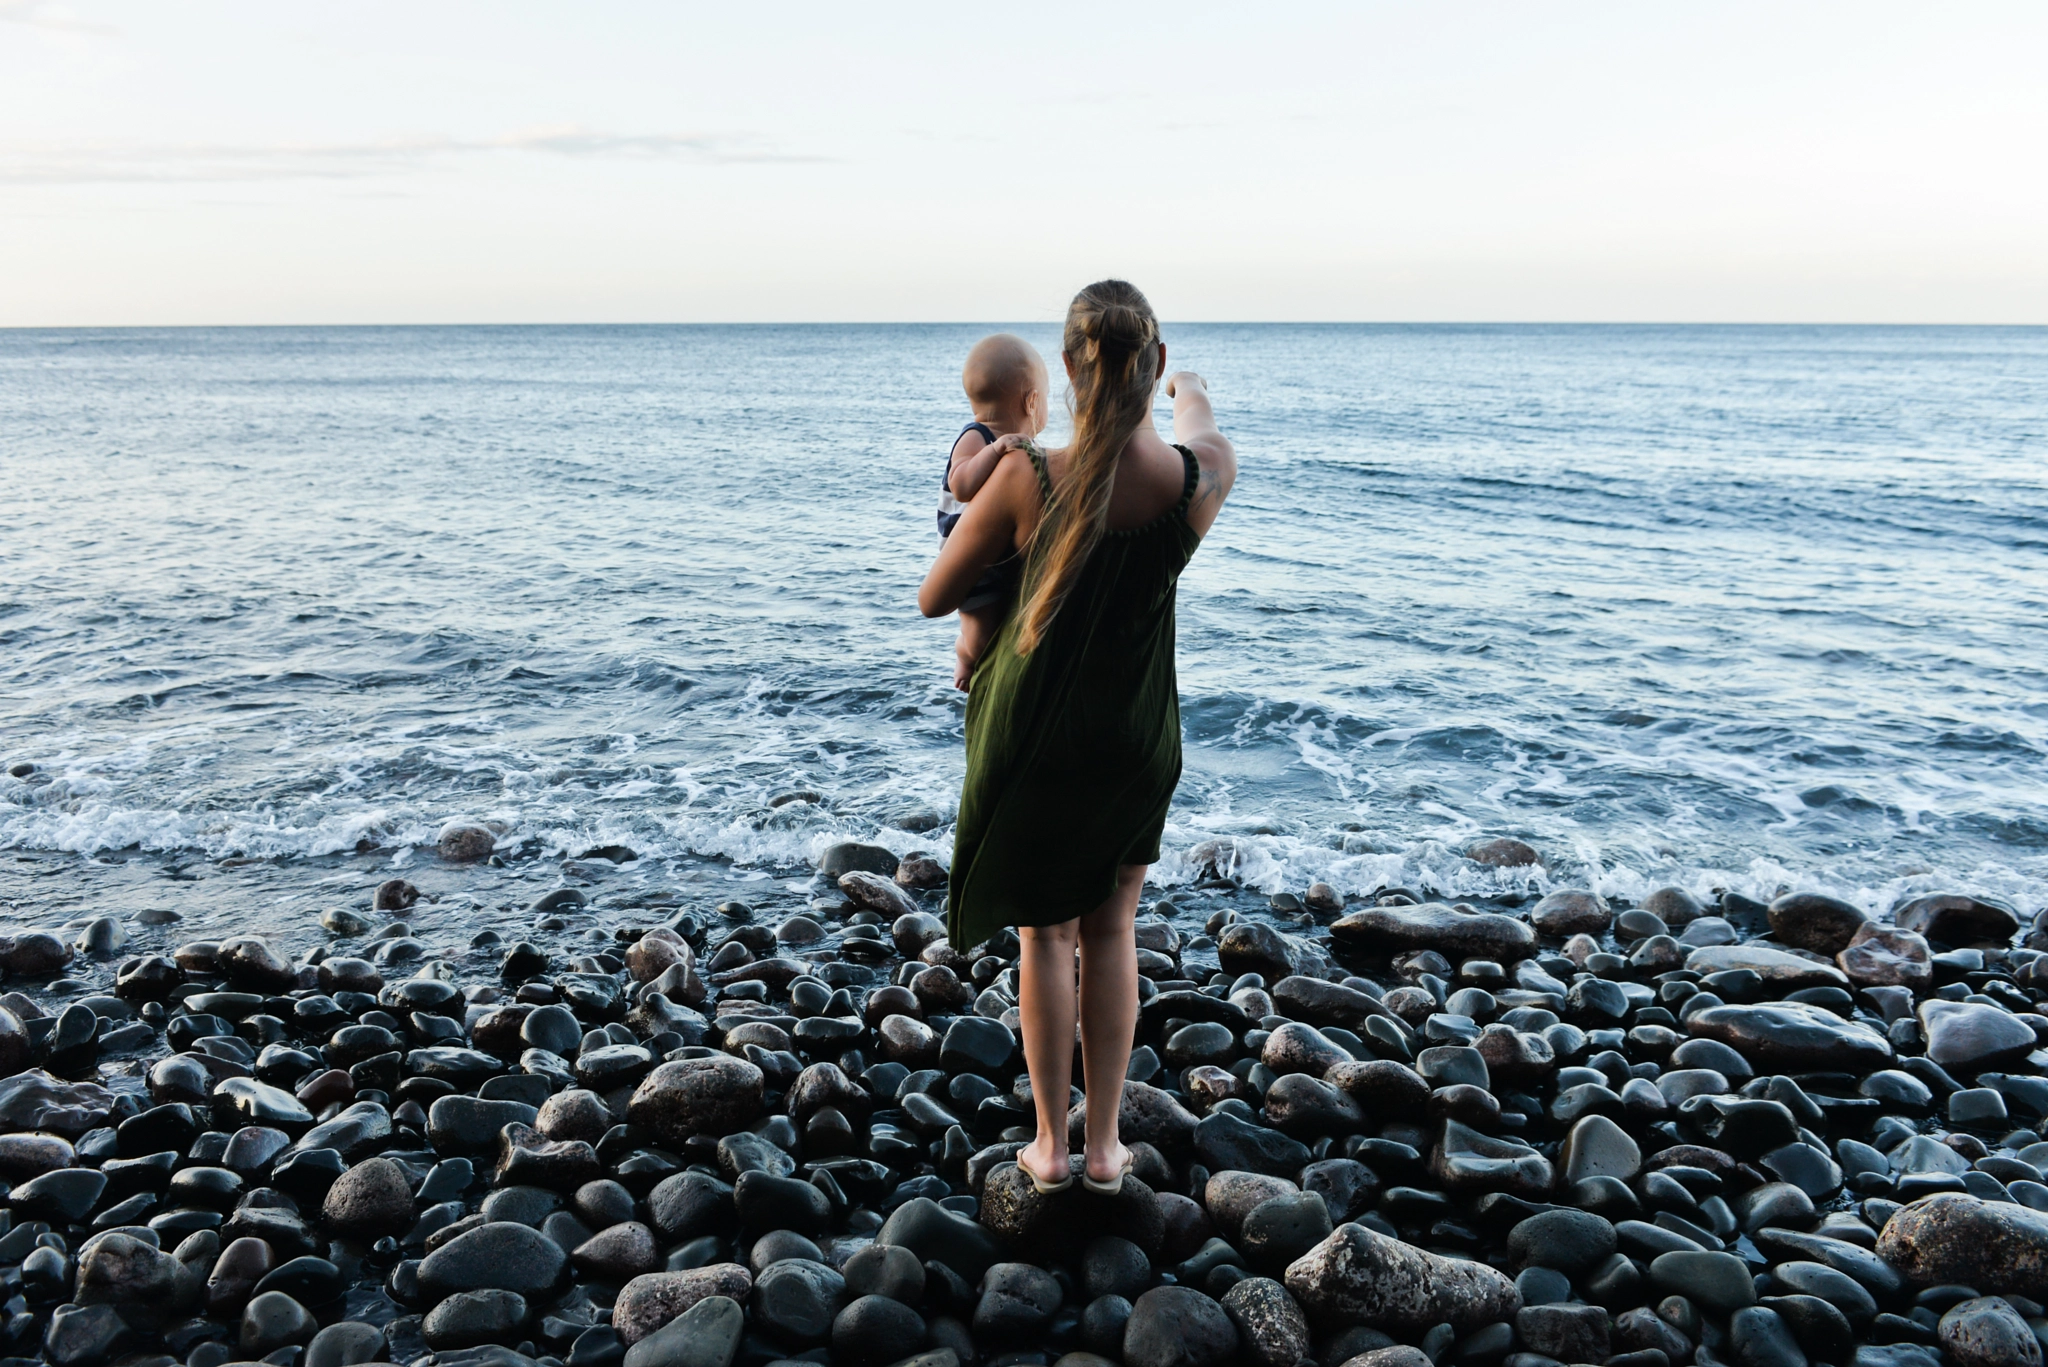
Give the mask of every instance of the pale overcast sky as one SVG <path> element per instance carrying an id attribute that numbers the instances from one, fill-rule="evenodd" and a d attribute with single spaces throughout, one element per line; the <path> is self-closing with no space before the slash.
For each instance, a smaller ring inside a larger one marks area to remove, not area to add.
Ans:
<path id="1" fill-rule="evenodd" d="M 1683 320 L 2048 322 L 2048 6 L 2039 3 L 1389 4 L 1034 4 L 334 3 L 0 0 L 0 325 L 389 322 L 1054 319 L 1078 284 L 1113 272 L 1137 280 L 1170 319 Z"/>

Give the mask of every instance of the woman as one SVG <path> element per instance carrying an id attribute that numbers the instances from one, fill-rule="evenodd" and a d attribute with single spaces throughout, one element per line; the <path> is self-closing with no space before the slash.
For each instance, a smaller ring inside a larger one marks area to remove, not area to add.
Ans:
<path id="1" fill-rule="evenodd" d="M 1232 446 L 1217 430 L 1201 377 L 1185 371 L 1166 379 L 1179 445 L 1168 445 L 1153 429 L 1152 402 L 1167 356 L 1150 304 L 1134 286 L 1113 279 L 1086 287 L 1069 307 L 1062 343 L 1075 421 L 1071 445 L 1046 453 L 1019 437 L 965 512 L 922 586 L 918 605 L 927 618 L 953 612 L 985 568 L 1015 553 L 1027 557 L 1018 602 L 974 671 L 967 710 L 967 765 L 950 882 L 949 937 L 964 950 L 1012 924 L 1021 938 L 1019 1006 L 1037 1121 L 1037 1136 L 1016 1160 L 1042 1192 L 1063 1189 L 1073 1181 L 1067 1119 L 1077 1005 L 1075 951 L 1079 948 L 1079 1017 L 1087 1110 L 1082 1178 L 1092 1191 L 1116 1193 L 1131 1159 L 1118 1137 L 1118 1112 L 1138 1011 L 1133 915 L 1181 768 L 1173 626 L 1176 580 L 1229 494 L 1237 471 Z"/>

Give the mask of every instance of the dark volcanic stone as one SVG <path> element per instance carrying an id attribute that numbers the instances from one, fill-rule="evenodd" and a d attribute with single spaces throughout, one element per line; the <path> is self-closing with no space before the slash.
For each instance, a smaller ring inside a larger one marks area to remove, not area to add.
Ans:
<path id="1" fill-rule="evenodd" d="M 1363 952 L 1388 956 L 1405 951 L 1434 949 L 1452 959 L 1483 958 L 1505 963 L 1532 956 L 1536 951 L 1536 934 L 1528 924 L 1510 917 L 1489 913 L 1463 914 L 1444 904 L 1431 903 L 1417 906 L 1364 908 L 1341 917 L 1329 927 L 1337 943 Z"/>
<path id="2" fill-rule="evenodd" d="M 1240 1280 L 1223 1295 L 1221 1305 L 1237 1330 L 1244 1350 L 1244 1359 L 1256 1367 L 1294 1367 L 1310 1354 L 1311 1342 L 1308 1324 L 1301 1308 L 1280 1283 L 1267 1277 L 1253 1277 Z"/>
<path id="3" fill-rule="evenodd" d="M 736 1301 L 725 1295 L 707 1296 L 661 1329 L 627 1349 L 621 1367 L 731 1367 L 746 1329 L 745 1315 Z M 572 1367 L 588 1367 L 571 1357 Z"/>
<path id="4" fill-rule="evenodd" d="M 79 1259 L 73 1301 L 78 1305 L 106 1304 L 114 1306 L 126 1322 L 139 1328 L 158 1328 L 190 1312 L 201 1294 L 201 1280 L 171 1256 L 132 1236 L 113 1232 L 95 1239 Z"/>
<path id="5" fill-rule="evenodd" d="M 452 1295 L 428 1312 L 421 1326 L 427 1345 L 438 1350 L 459 1349 L 490 1343 L 507 1344 L 516 1342 L 528 1316 L 528 1305 L 523 1297 L 510 1291 L 486 1289 Z"/>
<path id="6" fill-rule="evenodd" d="M 1916 899 L 1898 908 L 1894 919 L 1899 928 L 1945 944 L 1963 946 L 1981 943 L 2008 944 L 2019 929 L 2018 918 L 2009 910 L 1996 904 L 1959 894 L 1937 894 Z"/>
<path id="7" fill-rule="evenodd" d="M 1572 1363 L 1603 1362 L 1611 1353 L 1607 1312 L 1598 1306 L 1550 1304 L 1523 1307 L 1515 1316 L 1516 1335 L 1528 1349 L 1561 1362 Z"/>
<path id="8" fill-rule="evenodd" d="M 908 1249 L 892 1245 L 871 1244 L 846 1261 L 841 1270 L 849 1296 L 882 1295 L 915 1306 L 922 1297 L 926 1283 L 926 1275 L 921 1260 Z"/>
<path id="9" fill-rule="evenodd" d="M 1868 918 L 1860 909 L 1839 899 L 1816 893 L 1796 893 L 1777 898 L 1769 905 L 1768 915 L 1773 934 L 1783 944 L 1832 957 L 1845 949 Z"/>
<path id="10" fill-rule="evenodd" d="M 491 1101 L 463 1095 L 451 1095 L 438 1098 L 429 1108 L 427 1134 L 436 1151 L 443 1154 L 485 1154 L 497 1148 L 501 1129 L 509 1125 L 532 1126 L 538 1117 L 536 1108 L 517 1101 Z"/>
<path id="11" fill-rule="evenodd" d="M 1307 1146 L 1272 1129 L 1245 1121 L 1224 1111 L 1214 1111 L 1194 1127 L 1194 1148 L 1199 1161 L 1213 1171 L 1231 1169 L 1287 1176 L 1298 1173 L 1312 1158 Z"/>
<path id="12" fill-rule="evenodd" d="M 1915 1285 L 1956 1284 L 1989 1294 L 2014 1293 L 2037 1299 L 2048 1293 L 2048 1215 L 2014 1204 L 1988 1202 L 1962 1193 L 1941 1193 L 1918 1200 L 1894 1214 L 1878 1236 L 1877 1253 Z"/>
<path id="13" fill-rule="evenodd" d="M 732 1187 L 705 1173 L 684 1171 L 665 1178 L 652 1189 L 647 1197 L 651 1223 L 668 1240 L 681 1242 L 707 1235 L 723 1233 L 731 1229 L 736 1219 Z"/>
<path id="14" fill-rule="evenodd" d="M 1595 893 L 1579 889 L 1564 889 L 1547 894 L 1531 911 L 1530 918 L 1537 932 L 1565 939 L 1575 934 L 1602 935 L 1613 922 L 1612 912 L 1605 900 Z"/>
<path id="15" fill-rule="evenodd" d="M 806 1235 L 824 1233 L 831 1219 L 831 1205 L 822 1189 L 808 1182 L 790 1177 L 777 1177 L 764 1172 L 751 1171 L 740 1174 L 734 1188 L 734 1202 L 742 1229 L 758 1231 L 789 1229 Z"/>
<path id="16" fill-rule="evenodd" d="M 973 1315 L 972 1328 L 977 1339 L 986 1343 L 1006 1343 L 1034 1338 L 1042 1332 L 1063 1298 L 1059 1283 L 1047 1272 L 1029 1263 L 1007 1262 L 992 1265 L 980 1283 L 980 1296 Z"/>
<path id="17" fill-rule="evenodd" d="M 1167 1286 L 1152 1289 L 1136 1300 L 1125 1327 L 1121 1356 L 1127 1367 L 1225 1367 L 1236 1360 L 1240 1346 L 1237 1328 L 1219 1303 L 1189 1287 Z"/>
<path id="18" fill-rule="evenodd" d="M 746 1127 L 763 1114 L 764 1075 L 756 1065 L 729 1055 L 662 1063 L 637 1086 L 628 1107 L 628 1120 L 651 1130 L 662 1142 L 679 1147 L 696 1135 L 720 1135 Z"/>
<path id="19" fill-rule="evenodd" d="M 1535 1215 L 1516 1224 L 1508 1235 L 1508 1249 L 1525 1264 L 1556 1269 L 1576 1278 L 1605 1262 L 1616 1251 L 1616 1229 L 1609 1221 L 1585 1211 L 1558 1209 Z"/>
<path id="20" fill-rule="evenodd" d="M 345 1171 L 329 1188 L 322 1203 L 322 1215 L 338 1232 L 371 1240 L 386 1234 L 401 1234 L 411 1227 L 414 1216 L 414 1202 L 404 1172 L 388 1158 L 371 1158 Z"/>
<path id="21" fill-rule="evenodd" d="M 1981 1297 L 1963 1301 L 1947 1311 L 1940 1319 L 1937 1334 L 1944 1352 L 1957 1367 L 2039 1367 L 2043 1360 L 2042 1345 L 2032 1329 L 2005 1299 L 1994 1297 Z"/>
<path id="22" fill-rule="evenodd" d="M 1271 1197 L 1245 1215 L 1238 1243 L 1253 1267 L 1269 1273 L 1283 1273 L 1287 1266 L 1328 1237 L 1333 1227 L 1326 1204 L 1318 1194 L 1303 1192 Z"/>
<path id="23" fill-rule="evenodd" d="M 1926 1057 L 1946 1069 L 1968 1072 L 2017 1061 L 2036 1047 L 2032 1028 L 2005 1010 L 1979 1003 L 1930 1000 L 1920 1005 L 1918 1015 L 1926 1043 Z"/>
<path id="24" fill-rule="evenodd" d="M 688 1270 L 650 1273 L 632 1279 L 620 1291 L 613 1305 L 612 1323 L 621 1341 L 631 1347 L 708 1297 L 723 1296 L 742 1303 L 751 1295 L 752 1279 L 746 1269 L 734 1263 L 717 1263 Z"/>
<path id="25" fill-rule="evenodd" d="M 1686 1018 L 1686 1027 L 1693 1035 L 1713 1039 L 1731 1047 L 1757 1068 L 1786 1072 L 1822 1070 L 1864 1073 L 1890 1065 L 1894 1053 L 1885 1037 L 1863 1025 L 1847 1021 L 1822 1008 L 1799 1003 L 1781 1002 L 1762 1005 L 1709 1007 Z"/>
<path id="26" fill-rule="evenodd" d="M 495 1288 L 517 1292 L 529 1299 L 544 1299 L 560 1281 L 567 1265 L 567 1253 L 539 1231 L 511 1221 L 492 1221 L 462 1234 L 431 1253 L 419 1264 L 418 1279 L 422 1295 L 432 1302 L 458 1292 Z"/>
<path id="27" fill-rule="evenodd" d="M 927 1197 L 919 1197 L 905 1203 L 892 1213 L 876 1236 L 875 1243 L 906 1247 L 923 1262 L 939 1262 L 973 1285 L 1001 1255 L 994 1235 L 980 1224 L 944 1209 Z"/>
<path id="28" fill-rule="evenodd" d="M 848 1287 L 842 1274 L 818 1262 L 792 1258 L 771 1263 L 758 1274 L 748 1305 L 757 1324 L 785 1346 L 804 1350 L 827 1342 L 836 1316 L 848 1298 Z"/>
<path id="29" fill-rule="evenodd" d="M 294 1299 L 280 1292 L 269 1292 L 252 1298 L 244 1310 L 241 1319 L 239 1346 L 245 1360 L 257 1359 L 288 1345 L 305 1343 L 312 1338 L 318 1327 L 312 1315 Z"/>
<path id="30" fill-rule="evenodd" d="M 1233 975 L 1252 973 L 1277 981 L 1294 973 L 1296 954 L 1283 935 L 1264 923 L 1249 921 L 1235 921 L 1224 927 L 1217 937 L 1217 955 L 1224 971 Z"/>
<path id="31" fill-rule="evenodd" d="M 870 1295 L 851 1301 L 835 1318 L 831 1333 L 832 1361 L 850 1367 L 882 1367 L 915 1353 L 924 1339 L 926 1324 L 914 1309 L 888 1298 Z"/>
<path id="32" fill-rule="evenodd" d="M 66 1168 L 46 1173 L 14 1188 L 10 1199 L 16 1219 L 41 1219 L 56 1224 L 80 1223 L 96 1204 L 107 1185 L 107 1179 L 101 1172 L 88 1168 Z"/>
<path id="33" fill-rule="evenodd" d="M 978 1016 L 959 1016 L 948 1028 L 940 1045 L 939 1065 L 949 1073 L 972 1072 L 1001 1079 L 999 1074 L 1016 1050 L 1016 1038 L 1002 1022 Z"/>
<path id="34" fill-rule="evenodd" d="M 1356 1224 L 1343 1225 L 1286 1270 L 1285 1285 L 1314 1319 L 1331 1324 L 1364 1322 L 1418 1333 L 1447 1321 L 1460 1333 L 1511 1318 L 1520 1307 L 1520 1295 L 1508 1277 L 1481 1264 L 1439 1257 Z"/>

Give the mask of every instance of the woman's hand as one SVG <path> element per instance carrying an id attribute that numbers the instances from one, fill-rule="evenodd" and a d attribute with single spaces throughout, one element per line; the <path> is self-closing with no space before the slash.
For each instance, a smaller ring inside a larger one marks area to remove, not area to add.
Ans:
<path id="1" fill-rule="evenodd" d="M 1199 374 L 1191 371 L 1180 371 L 1168 377 L 1165 387 L 1165 392 L 1168 398 L 1175 398 L 1180 387 L 1193 386 L 1196 393 L 1206 394 L 1206 383 Z"/>

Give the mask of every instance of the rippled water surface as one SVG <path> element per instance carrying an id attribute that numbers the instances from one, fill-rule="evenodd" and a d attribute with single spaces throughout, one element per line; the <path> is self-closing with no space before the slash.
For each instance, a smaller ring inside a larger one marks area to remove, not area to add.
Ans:
<path id="1" fill-rule="evenodd" d="M 297 869 L 423 867 L 438 828 L 457 815 L 502 823 L 501 850 L 549 855 L 623 842 L 656 862 L 780 879 L 838 835 L 945 850 L 961 771 L 961 697 L 949 687 L 950 627 L 915 614 L 944 449 L 965 418 L 956 370 L 978 327 L 304 329 L 0 333 L 0 757 L 38 770 L 0 780 L 0 841 L 21 873 L 0 886 L 18 916 L 104 867 Z M 1235 835 L 1249 882 L 1276 891 L 1322 876 L 1353 892 L 1392 883 L 1472 894 L 1571 881 L 1625 896 L 1655 885 L 1829 888 L 1878 909 L 1910 890 L 1962 886 L 2032 911 L 2048 904 L 2048 330 L 1248 326 L 1170 326 L 1174 362 L 1206 373 L 1244 466 L 1238 494 L 1183 581 L 1180 656 L 1188 764 L 1157 878 L 1185 882 L 1196 841 Z M 1496 874 L 1458 857 L 1469 840 L 1519 834 L 1548 856 L 1548 873 Z"/>

